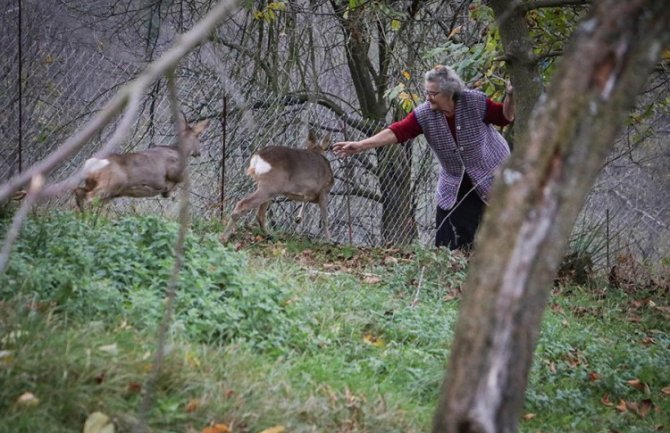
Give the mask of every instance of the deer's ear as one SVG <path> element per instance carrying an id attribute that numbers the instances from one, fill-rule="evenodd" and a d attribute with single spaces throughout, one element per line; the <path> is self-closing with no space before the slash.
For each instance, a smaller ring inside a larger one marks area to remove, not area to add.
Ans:
<path id="1" fill-rule="evenodd" d="M 313 149 L 318 148 L 317 140 L 316 135 L 313 129 L 309 128 L 308 131 L 307 144 L 307 148 L 309 149 Z"/>
<path id="2" fill-rule="evenodd" d="M 178 115 L 176 120 L 179 131 L 185 131 L 188 126 L 188 123 L 185 116 L 183 112 L 180 111 Z"/>
<path id="3" fill-rule="evenodd" d="M 324 136 L 323 136 L 319 142 L 319 146 L 324 150 L 330 149 L 329 148 L 332 142 L 332 137 L 331 133 L 329 133 Z"/>
<path id="4" fill-rule="evenodd" d="M 199 136 L 207 127 L 209 123 L 209 119 L 204 119 L 206 120 L 199 121 L 193 128 L 195 135 Z"/>

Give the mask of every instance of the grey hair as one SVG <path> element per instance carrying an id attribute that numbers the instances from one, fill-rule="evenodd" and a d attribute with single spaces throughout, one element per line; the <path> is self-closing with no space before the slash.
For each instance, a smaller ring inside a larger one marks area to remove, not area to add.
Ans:
<path id="1" fill-rule="evenodd" d="M 465 84 L 455 71 L 450 66 L 438 65 L 425 73 L 425 81 L 437 83 L 439 88 L 442 92 L 457 96 L 465 89 Z"/>

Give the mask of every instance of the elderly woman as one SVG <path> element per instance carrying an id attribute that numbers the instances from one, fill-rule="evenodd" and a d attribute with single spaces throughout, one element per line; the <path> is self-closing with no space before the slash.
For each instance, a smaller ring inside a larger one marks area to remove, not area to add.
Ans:
<path id="1" fill-rule="evenodd" d="M 417 107 L 404 119 L 391 125 L 375 135 L 360 141 L 339 142 L 333 145 L 334 154 L 342 158 L 368 149 L 406 141 L 423 134 L 441 166 L 436 194 L 437 201 L 435 245 L 467 250 L 471 248 L 494 180 L 494 173 L 510 154 L 509 145 L 493 125 L 504 126 L 514 120 L 511 85 L 507 85 L 507 96 L 502 104 L 492 101 L 482 91 L 468 89 L 453 69 L 447 66 L 439 65 L 426 73 L 424 85 L 427 101 Z"/>

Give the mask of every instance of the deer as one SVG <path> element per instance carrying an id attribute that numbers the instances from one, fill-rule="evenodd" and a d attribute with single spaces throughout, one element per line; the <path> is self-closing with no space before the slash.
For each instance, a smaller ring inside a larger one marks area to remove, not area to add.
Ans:
<path id="1" fill-rule="evenodd" d="M 326 240 L 330 241 L 330 232 L 328 226 L 327 208 L 330 191 L 334 183 L 334 178 L 330 164 L 323 153 L 328 147 L 329 138 L 317 142 L 315 134 L 309 130 L 306 149 L 283 146 L 267 146 L 252 154 L 246 173 L 256 182 L 256 190 L 238 201 L 221 236 L 222 243 L 227 243 L 235 228 L 240 217 L 249 210 L 257 209 L 256 219 L 263 233 L 268 234 L 265 225 L 265 217 L 272 200 L 278 196 L 284 196 L 290 200 L 303 202 L 297 220 L 299 222 L 306 203 L 317 203 L 320 208 L 321 231 L 325 233 Z"/>
<path id="2" fill-rule="evenodd" d="M 79 187 L 74 190 L 75 201 L 79 210 L 83 211 L 85 203 L 90 203 L 93 199 L 98 198 L 104 203 L 119 197 L 130 197 L 139 198 L 160 195 L 165 198 L 182 182 L 186 161 L 181 160 L 179 145 L 183 145 L 186 157 L 192 156 L 196 157 L 200 155 L 200 137 L 208 125 L 209 120 L 203 120 L 192 126 L 187 122 L 184 115 L 180 113 L 177 117 L 179 136 L 178 142 L 174 145 L 166 145 L 156 146 L 142 151 L 126 153 L 113 153 L 104 158 L 91 158 L 84 162 L 83 171 L 85 178 L 83 187 Z"/>

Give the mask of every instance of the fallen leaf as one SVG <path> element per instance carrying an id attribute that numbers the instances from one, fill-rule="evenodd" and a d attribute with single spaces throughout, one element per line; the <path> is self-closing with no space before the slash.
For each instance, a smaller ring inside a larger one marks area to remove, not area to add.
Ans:
<path id="1" fill-rule="evenodd" d="M 17 403 L 21 406 L 28 407 L 35 406 L 39 404 L 39 400 L 33 393 L 29 392 L 25 392 L 17 399 Z"/>
<path id="2" fill-rule="evenodd" d="M 368 333 L 363 336 L 363 340 L 367 343 L 372 345 L 376 347 L 383 347 L 385 343 L 383 339 L 372 334 Z"/>
<path id="3" fill-rule="evenodd" d="M 138 393 L 140 392 L 142 388 L 142 383 L 132 381 L 128 383 L 128 388 L 127 386 L 128 392 L 134 393 Z"/>
<path id="4" fill-rule="evenodd" d="M 624 400 L 620 400 L 619 404 L 616 407 L 617 410 L 622 413 L 627 412 L 628 409 L 628 405 L 627 404 Z"/>
<path id="5" fill-rule="evenodd" d="M 13 352 L 8 350 L 0 350 L 0 364 L 8 365 L 12 363 L 14 356 Z"/>
<path id="6" fill-rule="evenodd" d="M 115 355 L 118 353 L 118 348 L 116 343 L 112 343 L 114 344 L 104 345 L 106 346 L 101 346 L 98 348 L 99 350 L 110 354 Z"/>
<path id="7" fill-rule="evenodd" d="M 187 403 L 185 408 L 186 412 L 191 413 L 195 412 L 197 410 L 200 405 L 200 403 L 198 399 L 192 399 Z"/>
<path id="8" fill-rule="evenodd" d="M 101 412 L 92 412 L 89 416 L 85 422 L 84 427 L 83 433 L 114 433 L 115 429 L 114 425 L 111 419 L 105 414 Z"/>
<path id="9" fill-rule="evenodd" d="M 526 413 L 523 417 L 524 420 L 531 420 L 536 417 L 536 414 L 534 413 Z"/>
<path id="10" fill-rule="evenodd" d="M 650 399 L 645 399 L 640 402 L 639 409 L 636 413 L 642 418 L 646 417 L 651 411 L 651 410 L 655 408 L 655 406 L 652 400 Z"/>
<path id="11" fill-rule="evenodd" d="M 650 395 L 651 391 L 648 385 L 645 383 L 636 378 L 637 379 L 632 379 L 627 381 L 628 385 L 636 389 L 645 393 L 645 395 Z"/>
<path id="12" fill-rule="evenodd" d="M 382 279 L 376 276 L 366 276 L 363 280 L 364 283 L 371 284 L 375 284 L 380 282 L 381 280 Z"/>
<path id="13" fill-rule="evenodd" d="M 279 426 L 275 426 L 264 430 L 259 433 L 282 433 L 285 431 L 285 427 L 280 425 Z"/>
<path id="14" fill-rule="evenodd" d="M 230 433 L 230 431 L 229 427 L 225 424 L 221 424 L 217 423 L 212 426 L 208 426 L 203 429 L 201 433 Z"/>
<path id="15" fill-rule="evenodd" d="M 642 344 L 646 346 L 657 344 L 654 338 L 647 336 L 642 340 Z"/>
<path id="16" fill-rule="evenodd" d="M 609 407 L 613 406 L 613 404 L 610 400 L 609 398 L 609 394 L 604 394 L 601 398 L 600 400 L 602 404 Z"/>
<path id="17" fill-rule="evenodd" d="M 448 38 L 449 39 L 450 39 L 461 32 L 462 26 L 457 26 L 449 33 Z"/>
<path id="18" fill-rule="evenodd" d="M 588 376 L 590 381 L 593 382 L 599 380 L 601 377 L 598 373 L 594 372 L 590 372 Z"/>

